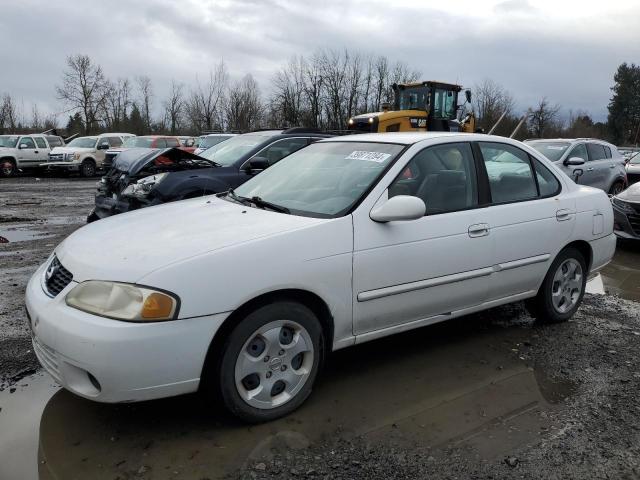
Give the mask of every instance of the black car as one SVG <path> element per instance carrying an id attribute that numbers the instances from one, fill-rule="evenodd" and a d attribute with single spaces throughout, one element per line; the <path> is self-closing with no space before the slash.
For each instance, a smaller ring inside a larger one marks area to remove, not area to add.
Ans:
<path id="1" fill-rule="evenodd" d="M 116 214 L 153 205 L 226 191 L 240 185 L 250 178 L 286 156 L 322 138 L 326 138 L 330 135 L 303 128 L 292 128 L 285 130 L 272 130 L 258 131 L 236 136 L 197 155 L 175 148 L 165 149 L 132 149 L 124 151 L 117 156 L 112 166 L 98 184 L 98 192 L 95 198 L 95 207 L 86 220 L 90 222 Z"/>

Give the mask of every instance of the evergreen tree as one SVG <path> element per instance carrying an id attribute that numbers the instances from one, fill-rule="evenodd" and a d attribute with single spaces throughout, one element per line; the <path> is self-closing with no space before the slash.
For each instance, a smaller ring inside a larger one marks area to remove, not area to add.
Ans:
<path id="1" fill-rule="evenodd" d="M 84 123 L 80 112 L 76 112 L 72 117 L 70 114 L 66 128 L 67 136 L 70 136 L 76 133 L 82 134 L 84 131 Z"/>
<path id="2" fill-rule="evenodd" d="M 614 76 L 615 85 L 612 87 L 613 95 L 608 107 L 609 112 L 608 119 L 608 124 L 615 144 L 637 144 L 640 140 L 640 66 L 624 63 L 619 66 L 617 71 Z"/>
<path id="3" fill-rule="evenodd" d="M 142 135 L 147 133 L 145 127 L 145 122 L 139 109 L 136 103 L 133 102 L 131 112 L 129 116 L 127 133 L 132 133 L 138 135 Z"/>

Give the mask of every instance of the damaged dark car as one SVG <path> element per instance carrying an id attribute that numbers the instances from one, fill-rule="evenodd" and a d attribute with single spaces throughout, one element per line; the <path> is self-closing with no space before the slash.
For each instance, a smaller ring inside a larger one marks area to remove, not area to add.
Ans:
<path id="1" fill-rule="evenodd" d="M 163 203 L 223 192 L 237 187 L 256 174 L 267 168 L 286 156 L 313 142 L 331 135 L 309 132 L 300 127 L 287 130 L 274 130 L 255 132 L 236 136 L 197 155 L 177 148 L 161 149 L 132 148 L 121 152 L 98 185 L 94 209 L 87 218 L 88 223 L 109 216 Z"/>

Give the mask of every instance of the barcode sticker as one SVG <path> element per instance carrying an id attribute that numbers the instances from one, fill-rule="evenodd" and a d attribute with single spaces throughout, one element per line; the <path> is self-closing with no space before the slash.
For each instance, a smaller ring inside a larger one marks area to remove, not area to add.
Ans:
<path id="1" fill-rule="evenodd" d="M 361 160 L 372 161 L 378 163 L 382 163 L 391 156 L 391 154 L 379 152 L 358 151 L 354 151 L 345 158 L 349 160 Z"/>

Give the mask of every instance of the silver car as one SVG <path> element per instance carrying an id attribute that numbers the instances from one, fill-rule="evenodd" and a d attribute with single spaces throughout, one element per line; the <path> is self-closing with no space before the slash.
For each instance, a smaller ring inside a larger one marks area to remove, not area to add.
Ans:
<path id="1" fill-rule="evenodd" d="M 579 138 L 577 139 L 557 139 L 529 140 L 525 142 L 562 168 L 569 177 L 576 179 L 578 183 L 598 188 L 612 195 L 617 195 L 625 189 L 627 184 L 627 178 L 625 168 L 625 162 L 615 146 L 605 141 L 587 138 Z"/>

